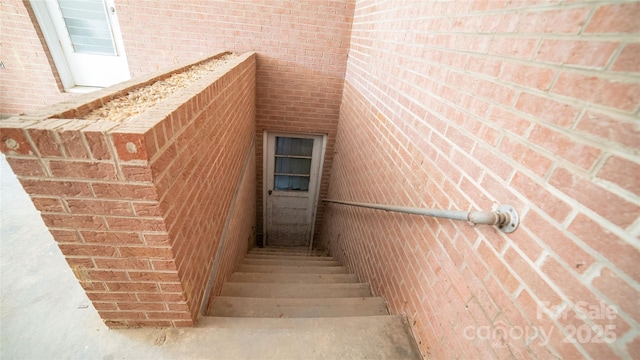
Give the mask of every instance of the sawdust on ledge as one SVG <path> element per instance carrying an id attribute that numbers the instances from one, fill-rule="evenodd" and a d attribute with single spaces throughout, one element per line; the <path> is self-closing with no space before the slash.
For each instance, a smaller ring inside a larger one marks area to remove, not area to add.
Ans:
<path id="1" fill-rule="evenodd" d="M 193 66 L 182 72 L 174 74 L 167 78 L 130 92 L 126 95 L 114 99 L 108 102 L 101 107 L 90 112 L 82 119 L 91 120 L 104 120 L 116 122 L 122 122 L 136 115 L 141 113 L 160 102 L 169 96 L 186 87 L 225 64 L 238 57 L 238 54 L 226 54 L 217 59 L 213 59 L 201 64 Z"/>

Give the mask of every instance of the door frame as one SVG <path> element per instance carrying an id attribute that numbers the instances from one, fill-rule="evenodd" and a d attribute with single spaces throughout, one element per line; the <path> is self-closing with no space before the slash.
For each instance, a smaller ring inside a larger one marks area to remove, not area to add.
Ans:
<path id="1" fill-rule="evenodd" d="M 35 16 L 37 25 L 39 25 L 44 39 L 52 59 L 65 92 L 76 93 L 85 93 L 97 90 L 103 88 L 100 86 L 84 86 L 76 84 L 73 73 L 60 42 L 58 33 L 51 17 L 58 15 L 51 14 L 47 4 L 52 0 L 28 0 Z M 129 72 L 129 80 L 131 76 L 126 55 L 117 12 L 113 12 L 110 16 L 113 18 L 110 22 L 115 47 L 118 54 L 127 66 L 127 72 Z M 108 8 L 115 8 L 114 0 L 103 0 Z"/>
<path id="2" fill-rule="evenodd" d="M 267 241 L 268 207 L 267 205 L 268 191 L 267 187 L 268 183 L 267 164 L 269 151 L 268 150 L 269 136 L 296 137 L 310 138 L 321 137 L 319 166 L 317 180 L 314 189 L 309 189 L 309 193 L 312 198 L 311 224 L 309 244 L 309 250 L 312 250 L 313 244 L 313 237 L 315 230 L 315 224 L 319 199 L 319 193 L 321 185 L 327 140 L 327 134 L 313 133 L 303 133 L 263 130 L 263 185 L 262 189 L 263 203 L 263 226 L 262 247 L 267 246 Z"/>

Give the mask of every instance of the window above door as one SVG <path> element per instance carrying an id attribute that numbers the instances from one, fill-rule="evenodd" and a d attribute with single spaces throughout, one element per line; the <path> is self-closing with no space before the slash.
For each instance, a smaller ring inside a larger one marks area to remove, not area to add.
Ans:
<path id="1" fill-rule="evenodd" d="M 70 92 L 88 92 L 99 88 L 106 87 L 130 79 L 130 75 L 118 22 L 115 6 L 112 0 L 29 0 L 65 91 Z"/>

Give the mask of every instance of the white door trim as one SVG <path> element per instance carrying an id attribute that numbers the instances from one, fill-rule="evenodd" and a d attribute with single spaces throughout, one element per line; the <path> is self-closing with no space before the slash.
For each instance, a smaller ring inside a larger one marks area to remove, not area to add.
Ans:
<path id="1" fill-rule="evenodd" d="M 47 5 L 44 1 L 30 0 L 30 3 L 47 45 L 59 75 L 60 79 L 65 90 L 74 87 L 75 85 L 72 74 L 67 62 L 56 32 L 55 31 L 55 27 L 51 19 Z"/>
<path id="2" fill-rule="evenodd" d="M 267 198 L 268 194 L 267 183 L 267 172 L 268 142 L 268 131 L 264 129 L 263 134 L 263 183 L 263 192 L 262 196 L 263 210 L 263 226 L 262 247 L 266 247 L 267 229 Z"/>
<path id="3" fill-rule="evenodd" d="M 319 197 L 319 193 L 323 171 L 327 139 L 327 134 L 286 132 L 276 131 L 271 131 L 263 130 L 263 195 L 263 228 L 262 247 L 267 246 L 268 218 L 268 206 L 267 202 L 268 196 L 268 183 L 269 185 L 268 174 L 269 142 L 268 140 L 270 136 L 297 137 L 320 137 L 321 141 L 318 171 L 317 178 L 313 189 L 309 189 L 310 196 L 312 196 L 312 204 L 310 230 L 309 249 L 311 250 L 313 246 L 313 236 L 315 229 L 315 224 Z"/>
<path id="4" fill-rule="evenodd" d="M 64 89 L 68 92 L 73 92 L 82 93 L 97 90 L 103 86 L 80 86 L 74 81 L 73 71 L 67 59 L 54 23 L 50 9 L 52 4 L 55 0 L 29 0 L 29 2 L 39 25 L 57 71 Z M 109 15 L 111 18 L 110 23 L 116 49 L 118 55 L 124 63 L 128 77 L 122 80 L 128 80 L 130 76 L 117 15 L 115 11 Z M 115 9 L 115 5 L 113 0 L 103 0 L 108 9 Z"/>
<path id="5" fill-rule="evenodd" d="M 315 231 L 315 225 L 318 205 L 319 199 L 319 194 L 320 190 L 324 164 L 325 155 L 327 139 L 327 134 L 321 134 L 317 136 L 322 136 L 321 145 L 319 164 L 318 176 L 318 180 L 316 183 L 316 187 L 314 190 L 314 195 L 312 205 L 311 228 L 310 232 L 311 236 L 309 243 L 309 250 L 311 251 L 313 248 L 313 238 Z"/>

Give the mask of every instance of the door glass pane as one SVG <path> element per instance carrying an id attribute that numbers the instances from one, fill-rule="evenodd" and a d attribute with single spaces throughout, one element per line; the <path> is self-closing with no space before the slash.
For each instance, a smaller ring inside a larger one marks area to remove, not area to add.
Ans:
<path id="1" fill-rule="evenodd" d="M 275 168 L 276 173 L 308 175 L 310 174 L 311 159 L 282 157 L 276 157 Z"/>
<path id="2" fill-rule="evenodd" d="M 308 157 L 312 157 L 313 143 L 313 139 L 296 138 L 280 137 L 276 137 L 276 155 L 303 156 Z"/>
<path id="3" fill-rule="evenodd" d="M 309 191 L 311 160 L 312 162 L 313 144 L 314 140 L 305 138 L 276 137 L 274 180 L 274 190 L 289 191 Z"/>
<path id="4" fill-rule="evenodd" d="M 309 177 L 297 176 L 279 175 L 275 175 L 274 186 L 275 190 L 286 191 L 309 191 Z"/>
<path id="5" fill-rule="evenodd" d="M 116 50 L 114 45 L 110 26 L 103 0 L 59 0 L 58 4 L 74 50 L 77 53 L 87 53 L 105 55 L 116 55 Z"/>

